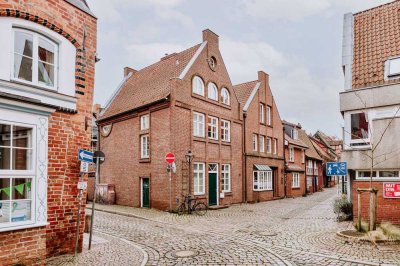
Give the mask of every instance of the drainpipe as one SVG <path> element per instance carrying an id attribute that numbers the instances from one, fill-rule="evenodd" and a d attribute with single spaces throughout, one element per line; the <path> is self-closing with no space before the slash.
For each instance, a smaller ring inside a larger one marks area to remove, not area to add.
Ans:
<path id="1" fill-rule="evenodd" d="M 243 141 L 244 167 L 243 166 L 244 171 L 243 175 L 244 179 L 244 202 L 247 203 L 247 155 L 246 150 L 247 152 L 246 145 L 246 120 L 247 114 L 245 111 L 243 114 Z"/>
<path id="2" fill-rule="evenodd" d="M 283 128 L 283 155 L 284 163 L 283 167 L 284 179 L 284 196 L 286 199 L 287 193 L 287 180 L 286 163 L 285 146 L 285 125 Z"/>

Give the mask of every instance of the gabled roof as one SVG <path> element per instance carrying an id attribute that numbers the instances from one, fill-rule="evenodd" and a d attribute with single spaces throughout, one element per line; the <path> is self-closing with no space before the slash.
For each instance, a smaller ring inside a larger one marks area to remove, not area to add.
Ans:
<path id="1" fill-rule="evenodd" d="M 322 161 L 323 160 L 318 153 L 315 148 L 310 138 L 305 131 L 306 130 L 298 130 L 298 138 L 310 148 L 305 151 L 305 155 L 310 158 Z"/>
<path id="2" fill-rule="evenodd" d="M 285 140 L 289 142 L 287 143 L 291 143 L 290 144 L 305 148 L 307 149 L 308 147 L 304 142 L 299 139 L 294 139 L 289 136 L 290 135 L 285 134 Z"/>
<path id="3" fill-rule="evenodd" d="M 114 98 L 106 107 L 100 119 L 103 120 L 138 108 L 161 100 L 167 98 L 170 94 L 170 80 L 174 78 L 178 78 L 189 64 L 200 47 L 201 43 L 179 53 L 171 54 L 160 61 L 134 73 L 121 84 L 119 90 L 114 94 Z"/>
<path id="4" fill-rule="evenodd" d="M 95 16 L 90 9 L 86 1 L 87 0 L 64 0 L 67 2 L 75 6 L 85 12 L 94 17 L 96 17 Z"/>
<path id="5" fill-rule="evenodd" d="M 334 149 L 330 146 L 332 146 L 342 145 L 342 140 L 337 139 L 333 137 L 327 135 L 321 131 L 317 131 L 313 136 L 319 139 L 327 146 L 332 149 Z"/>
<path id="6" fill-rule="evenodd" d="M 314 138 L 312 138 L 311 141 L 315 149 L 322 158 L 326 161 L 334 161 L 335 158 L 322 148 L 320 147 Z"/>
<path id="7" fill-rule="evenodd" d="M 259 81 L 257 80 L 253 81 L 252 81 L 236 85 L 233 86 L 235 92 L 242 109 L 243 109 L 251 95 L 256 86 Z"/>

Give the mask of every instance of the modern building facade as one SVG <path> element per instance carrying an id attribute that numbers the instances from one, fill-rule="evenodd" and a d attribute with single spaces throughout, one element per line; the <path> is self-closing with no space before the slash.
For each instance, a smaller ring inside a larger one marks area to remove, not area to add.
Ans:
<path id="1" fill-rule="evenodd" d="M 93 94 L 96 45 L 96 19 L 84 0 L 65 0 L 45 1 L 34 0 L 30 1 L 3 1 L 0 5 L 0 195 L 0 265 L 44 265 L 46 256 L 50 256 L 73 252 L 78 214 L 78 196 L 79 167 L 77 156 L 78 149 L 90 147 L 90 133 L 91 109 Z M 79 250 L 81 250 L 85 209 L 83 204 L 80 228 Z"/>
<path id="2" fill-rule="evenodd" d="M 400 84 L 400 45 L 398 41 L 400 37 L 400 25 L 398 21 L 398 11 L 400 7 L 400 1 L 393 2 L 354 14 L 349 13 L 344 16 L 343 49 L 343 61 L 342 66 L 345 78 L 344 91 L 340 93 L 340 109 L 344 118 L 344 138 L 342 160 L 348 162 L 348 193 L 354 204 L 354 217 L 357 217 L 357 188 L 370 188 L 370 181 L 372 177 L 372 188 L 377 189 L 377 222 L 389 221 L 400 225 L 400 192 L 392 191 L 385 196 L 385 188 L 393 189 L 400 184 L 400 144 L 398 135 L 400 131 Z M 363 193 L 361 197 L 362 211 L 362 219 L 368 220 L 369 193 Z"/>

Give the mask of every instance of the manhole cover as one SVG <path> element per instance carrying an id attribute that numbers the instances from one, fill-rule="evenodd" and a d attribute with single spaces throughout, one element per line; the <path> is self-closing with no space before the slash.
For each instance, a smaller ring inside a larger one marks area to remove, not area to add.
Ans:
<path id="1" fill-rule="evenodd" d="M 197 251 L 189 250 L 180 250 L 176 251 L 172 251 L 167 253 L 166 256 L 170 258 L 176 259 L 181 258 L 186 258 L 193 257 L 197 255 L 198 255 L 198 253 Z"/>

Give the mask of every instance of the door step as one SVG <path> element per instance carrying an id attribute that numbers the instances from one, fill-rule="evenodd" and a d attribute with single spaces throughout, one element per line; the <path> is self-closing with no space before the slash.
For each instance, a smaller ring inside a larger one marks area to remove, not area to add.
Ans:
<path id="1" fill-rule="evenodd" d="M 230 207 L 227 205 L 221 205 L 217 206 L 219 205 L 215 205 L 213 206 L 209 206 L 208 209 L 211 210 L 215 210 L 224 209 Z"/>

